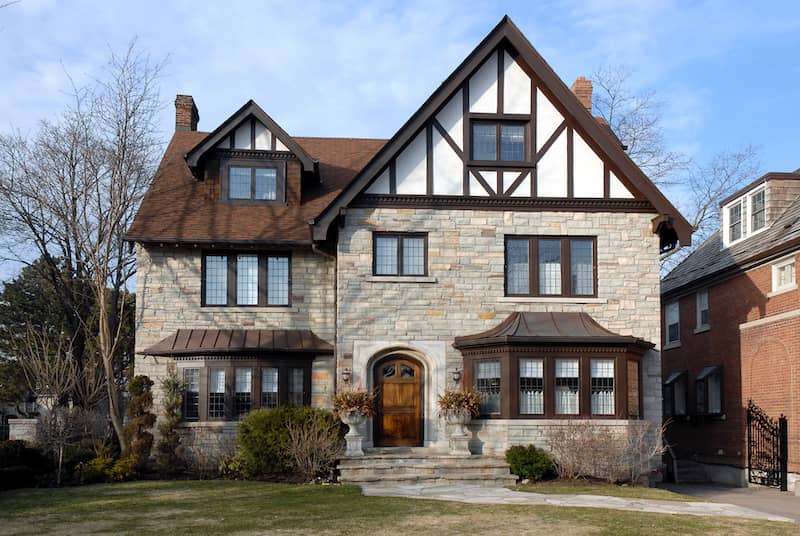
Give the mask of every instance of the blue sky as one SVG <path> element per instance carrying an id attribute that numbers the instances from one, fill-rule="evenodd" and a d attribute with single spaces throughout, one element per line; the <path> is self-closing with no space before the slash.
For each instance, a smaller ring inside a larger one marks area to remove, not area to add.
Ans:
<path id="1" fill-rule="evenodd" d="M 161 84 L 165 106 L 161 123 L 165 141 L 173 129 L 173 102 L 175 93 L 193 94 L 201 112 L 200 129 L 210 130 L 252 97 L 292 135 L 390 137 L 490 30 L 507 13 L 568 85 L 579 75 L 589 75 L 599 67 L 622 63 L 632 69 L 632 89 L 655 89 L 664 105 L 668 145 L 702 159 L 716 152 L 752 144 L 760 147 L 762 170 L 786 171 L 800 168 L 798 133 L 800 85 L 800 5 L 795 2 L 692 2 L 635 0 L 482 2 L 467 1 L 333 2 L 210 2 L 186 1 L 154 2 L 22 0 L 0 11 L 0 132 L 15 129 L 30 132 L 38 120 L 55 114 L 67 104 L 68 74 L 79 84 L 100 73 L 110 49 L 121 50 L 136 36 L 139 48 L 157 59 L 168 58 Z"/>

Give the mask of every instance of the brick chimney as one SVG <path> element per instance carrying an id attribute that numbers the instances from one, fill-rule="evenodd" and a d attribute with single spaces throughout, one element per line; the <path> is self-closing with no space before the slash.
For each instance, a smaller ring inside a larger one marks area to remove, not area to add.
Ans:
<path id="1" fill-rule="evenodd" d="M 584 76 L 580 76 L 573 84 L 571 87 L 572 92 L 576 95 L 578 99 L 591 115 L 592 111 L 592 80 L 587 80 Z"/>
<path id="2" fill-rule="evenodd" d="M 175 131 L 196 131 L 199 119 L 199 113 L 197 108 L 191 95 L 179 95 L 176 96 L 175 103 L 176 112 L 175 127 Z"/>

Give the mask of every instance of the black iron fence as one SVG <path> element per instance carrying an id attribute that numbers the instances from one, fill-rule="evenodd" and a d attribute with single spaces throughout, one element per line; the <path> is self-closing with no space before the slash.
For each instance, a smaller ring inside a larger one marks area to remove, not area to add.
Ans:
<path id="1" fill-rule="evenodd" d="M 787 491 L 788 453 L 788 437 L 787 418 L 782 415 L 777 419 L 770 418 L 764 411 L 750 400 L 748 404 L 747 411 L 748 441 L 748 478 L 751 483 L 774 487 L 779 487 L 781 491 Z"/>

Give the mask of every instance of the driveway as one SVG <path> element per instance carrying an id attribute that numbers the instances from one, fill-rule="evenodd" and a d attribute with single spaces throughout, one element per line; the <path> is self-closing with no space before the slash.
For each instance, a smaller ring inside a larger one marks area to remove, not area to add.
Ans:
<path id="1" fill-rule="evenodd" d="M 754 487 L 750 488 L 730 487 L 721 485 L 705 484 L 662 484 L 658 486 L 682 494 L 698 497 L 715 502 L 732 504 L 759 511 L 791 518 L 800 525 L 800 497 L 790 492 L 782 492 L 773 488 Z"/>

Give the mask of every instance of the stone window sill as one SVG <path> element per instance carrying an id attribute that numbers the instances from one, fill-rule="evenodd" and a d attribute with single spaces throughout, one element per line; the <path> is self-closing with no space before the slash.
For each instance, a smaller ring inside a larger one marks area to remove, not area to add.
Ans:
<path id="1" fill-rule="evenodd" d="M 696 334 L 702 333 L 710 331 L 710 325 L 702 325 L 704 326 L 700 326 L 693 330 L 693 333 Z"/>
<path id="2" fill-rule="evenodd" d="M 767 296 L 769 298 L 795 290 L 798 288 L 797 284 L 793 284 L 793 285 L 788 286 L 776 289 L 776 290 L 768 293 Z"/>
<path id="3" fill-rule="evenodd" d="M 681 347 L 681 345 L 680 341 L 674 341 L 666 344 L 663 348 L 663 350 L 667 350 L 679 348 Z"/>
<path id="4" fill-rule="evenodd" d="M 586 298 L 578 297 L 515 297 L 517 296 L 510 297 L 506 296 L 498 299 L 499 302 L 504 303 L 555 303 L 578 304 L 607 304 L 607 299 L 603 298 L 594 298 L 590 297 Z"/>
<path id="5" fill-rule="evenodd" d="M 300 311 L 299 307 L 291 306 L 210 306 L 203 306 L 202 309 L 204 312 L 244 314 L 249 313 L 256 313 L 260 314 L 267 313 L 283 314 L 288 313 L 296 313 Z"/>
<path id="6" fill-rule="evenodd" d="M 367 276 L 366 281 L 373 283 L 423 283 L 428 284 L 437 283 L 437 279 L 435 277 L 423 276 Z"/>

